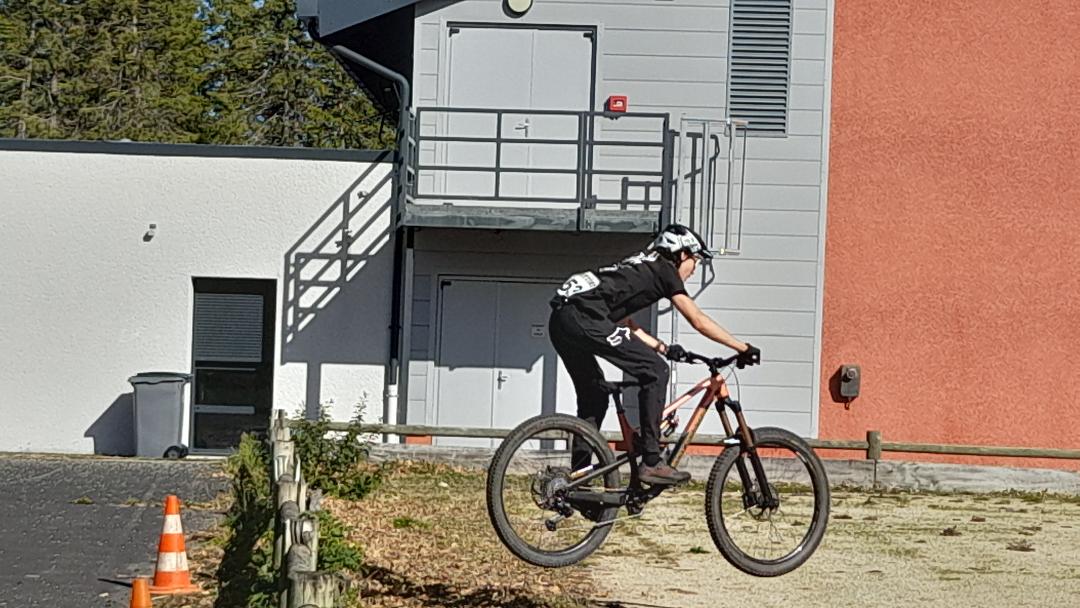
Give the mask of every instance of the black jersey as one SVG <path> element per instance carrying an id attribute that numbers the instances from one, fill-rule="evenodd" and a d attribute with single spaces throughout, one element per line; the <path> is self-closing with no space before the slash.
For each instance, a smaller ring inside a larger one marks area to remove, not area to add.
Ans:
<path id="1" fill-rule="evenodd" d="M 642 252 L 627 258 L 616 264 L 600 268 L 594 272 L 583 272 L 572 276 L 556 291 L 559 297 L 574 301 L 579 307 L 590 308 L 603 315 L 613 322 L 617 322 L 663 299 L 670 299 L 679 293 L 686 294 L 685 286 L 673 263 L 654 252 Z"/>

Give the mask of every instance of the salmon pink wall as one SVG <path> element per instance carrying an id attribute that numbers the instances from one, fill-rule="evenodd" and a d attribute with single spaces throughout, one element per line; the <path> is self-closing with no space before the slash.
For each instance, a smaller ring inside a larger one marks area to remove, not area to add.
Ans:
<path id="1" fill-rule="evenodd" d="M 1080 448 L 1080 19 L 1080 3 L 1075 0 L 907 0 L 900 2 L 836 0 L 827 219 L 820 428 L 822 438 L 863 438 L 867 429 L 881 429 L 885 441 L 896 441 Z M 828 381 L 844 362 L 863 366 L 862 395 L 846 408 L 831 397 Z M 1076 461 L 966 460 L 1080 468 Z"/>

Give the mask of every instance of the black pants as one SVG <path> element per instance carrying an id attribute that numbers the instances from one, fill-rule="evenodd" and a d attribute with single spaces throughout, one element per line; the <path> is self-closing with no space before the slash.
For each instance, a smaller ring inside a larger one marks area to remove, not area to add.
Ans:
<path id="1" fill-rule="evenodd" d="M 616 366 L 641 384 L 639 395 L 641 449 L 644 463 L 651 461 L 660 454 L 659 429 L 664 402 L 664 395 L 670 375 L 669 365 L 658 354 L 634 336 L 629 328 L 616 325 L 597 311 L 579 307 L 572 302 L 554 308 L 549 321 L 549 333 L 553 346 L 564 363 L 574 384 L 577 396 L 578 416 L 590 422 L 599 429 L 611 399 L 598 384 L 604 377 L 596 357 L 601 357 Z M 588 465 L 591 452 L 586 448 L 580 449 L 575 445 L 573 457 L 574 470 Z"/>

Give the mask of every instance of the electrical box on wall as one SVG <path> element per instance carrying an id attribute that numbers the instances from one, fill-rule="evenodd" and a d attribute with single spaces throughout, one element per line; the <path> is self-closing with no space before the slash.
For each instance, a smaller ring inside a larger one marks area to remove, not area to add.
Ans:
<path id="1" fill-rule="evenodd" d="M 849 399 L 853 399 L 859 396 L 861 379 L 861 370 L 859 365 L 842 365 L 840 371 L 840 384 L 839 389 L 841 396 Z"/>

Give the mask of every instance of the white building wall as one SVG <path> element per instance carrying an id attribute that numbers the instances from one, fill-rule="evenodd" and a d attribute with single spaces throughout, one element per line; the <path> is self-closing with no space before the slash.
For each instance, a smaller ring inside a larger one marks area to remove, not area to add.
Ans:
<path id="1" fill-rule="evenodd" d="M 366 399 L 369 420 L 382 416 L 383 376 L 388 347 L 392 250 L 389 244 L 390 164 L 361 153 L 352 157 L 367 161 L 182 156 L 169 152 L 193 147 L 140 146 L 141 154 L 0 150 L 0 389 L 0 451 L 90 452 L 123 443 L 131 421 L 115 411 L 132 389 L 126 379 L 141 371 L 191 371 L 193 277 L 276 279 L 278 317 L 275 351 L 274 407 L 294 411 L 313 401 L 333 402 L 333 418 L 349 419 L 355 403 Z M 302 265 L 300 280 L 309 279 L 327 262 L 331 267 L 298 299 L 297 280 L 285 273 Z M 86 144 L 87 149 L 115 151 L 120 144 Z M 353 242 L 344 250 L 337 246 L 346 227 Z M 151 223 L 157 225 L 155 237 L 144 239 Z M 302 320 L 296 315 L 305 305 L 313 308 Z"/>

